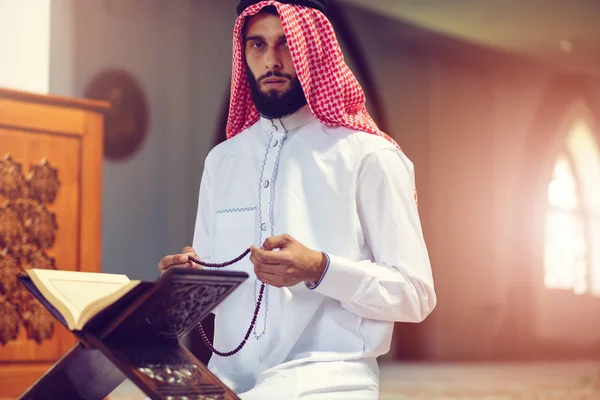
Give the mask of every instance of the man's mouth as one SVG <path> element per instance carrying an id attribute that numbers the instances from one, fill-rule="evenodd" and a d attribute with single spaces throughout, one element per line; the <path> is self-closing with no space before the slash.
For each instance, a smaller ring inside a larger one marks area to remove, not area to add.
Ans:
<path id="1" fill-rule="evenodd" d="M 262 83 L 266 85 L 283 84 L 287 82 L 286 79 L 282 78 L 267 78 L 263 80 Z"/>

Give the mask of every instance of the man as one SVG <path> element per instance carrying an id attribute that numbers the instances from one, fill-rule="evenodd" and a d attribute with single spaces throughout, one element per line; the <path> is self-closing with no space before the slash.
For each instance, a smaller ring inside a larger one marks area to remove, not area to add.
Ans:
<path id="1" fill-rule="evenodd" d="M 250 256 L 227 268 L 246 271 L 251 277 L 215 310 L 215 348 L 219 353 L 238 349 L 250 325 L 253 330 L 240 350 L 224 356 L 213 354 L 208 367 L 244 400 L 295 399 L 378 399 L 378 370 L 376 358 L 389 350 L 394 321 L 420 322 L 434 309 L 436 302 L 431 269 L 416 206 L 412 165 L 393 140 L 379 130 L 365 109 L 363 91 L 345 63 L 327 15 L 325 0 L 241 1 L 234 32 L 232 91 L 226 140 L 208 154 L 201 182 L 198 210 L 193 246 L 184 248 L 181 254 L 165 256 L 158 265 L 161 272 L 175 265 L 193 266 L 188 256 L 214 263 L 232 260 L 250 247 Z M 259 302 L 260 308 L 254 325 L 249 324 Z"/>

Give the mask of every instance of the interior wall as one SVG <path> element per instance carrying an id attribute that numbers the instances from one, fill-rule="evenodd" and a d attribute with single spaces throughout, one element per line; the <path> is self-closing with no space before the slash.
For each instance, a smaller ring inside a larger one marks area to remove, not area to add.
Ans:
<path id="1" fill-rule="evenodd" d="M 162 39 L 177 22 L 168 23 L 169 11 L 176 4 L 184 4 L 180 1 L 168 7 L 156 0 L 149 0 L 143 7 L 134 2 L 123 3 L 86 1 L 75 3 L 76 33 L 76 53 L 77 57 L 75 90 L 78 96 L 84 96 L 87 87 L 96 76 L 106 69 L 124 69 L 138 80 L 148 100 L 148 111 L 149 119 L 147 135 L 136 154 L 125 160 L 113 161 L 105 158 L 103 172 L 103 241 L 102 245 L 103 271 L 123 273 L 144 279 L 155 276 L 155 269 L 164 247 L 162 240 L 167 221 L 164 206 L 165 199 L 163 192 L 172 160 L 164 156 L 171 152 L 163 147 L 163 135 L 170 134 L 175 139 L 184 127 L 165 125 L 170 116 L 166 113 L 164 98 L 170 94 L 165 75 L 176 81 L 181 78 L 164 68 L 167 58 L 162 55 L 167 51 Z M 185 106 L 187 99 L 181 98 L 179 103 Z M 185 57 L 178 62 L 185 65 Z"/>
<path id="2" fill-rule="evenodd" d="M 0 87 L 16 90 L 45 94 L 49 93 L 49 81 L 51 13 L 51 0 L 21 0 L 19 1 L 6 1 L 0 2 L 0 51 Z"/>
<path id="3" fill-rule="evenodd" d="M 174 253 L 191 243 L 199 184 L 204 158 L 211 147 L 222 98 L 229 78 L 231 31 L 236 12 L 226 2 L 216 2 L 208 8 L 205 2 L 186 0 L 146 0 L 142 2 L 118 2 L 78 1 L 73 3 L 74 41 L 73 83 L 56 72 L 54 76 L 55 92 L 64 95 L 83 96 L 90 81 L 102 71 L 108 69 L 122 69 L 135 76 L 145 92 L 149 108 L 149 122 L 146 137 L 137 152 L 125 160 L 104 159 L 103 178 L 103 272 L 127 273 L 132 278 L 152 280 L 158 276 L 157 265 L 162 256 Z M 68 54 L 57 43 L 54 54 Z M 67 62 L 55 56 L 57 67 Z"/>
<path id="4" fill-rule="evenodd" d="M 50 38 L 49 45 L 50 49 L 49 66 L 49 93 L 53 95 L 70 97 L 77 96 L 75 86 L 75 67 L 76 65 L 75 54 L 76 29 L 75 24 L 75 11 L 74 0 L 51 0 L 50 19 L 51 19 L 50 30 Z"/>

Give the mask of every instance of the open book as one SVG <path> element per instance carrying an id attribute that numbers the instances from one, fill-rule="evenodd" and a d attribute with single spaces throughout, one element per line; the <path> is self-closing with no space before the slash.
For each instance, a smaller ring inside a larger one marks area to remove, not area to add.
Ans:
<path id="1" fill-rule="evenodd" d="M 49 303 L 61 314 L 70 330 L 82 330 L 86 323 L 97 314 L 120 299 L 138 285 L 142 281 L 130 280 L 126 275 L 116 274 L 37 269 L 30 269 L 26 272 L 37 289 L 45 299 Z"/>

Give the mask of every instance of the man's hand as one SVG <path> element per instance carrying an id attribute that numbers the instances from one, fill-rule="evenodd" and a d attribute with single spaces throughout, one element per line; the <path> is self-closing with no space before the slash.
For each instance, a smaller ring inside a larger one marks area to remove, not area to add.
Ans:
<path id="1" fill-rule="evenodd" d="M 254 246 L 251 247 L 251 252 L 250 259 L 254 266 L 255 273 L 259 280 L 272 286 L 279 287 L 290 287 L 304 281 L 316 283 L 320 280 L 324 272 L 326 265 L 326 256 L 322 253 L 308 248 L 287 234 L 275 236 L 266 239 L 261 248 Z M 279 251 L 271 251 L 274 249 L 279 249 Z"/>
<path id="2" fill-rule="evenodd" d="M 168 255 L 162 258 L 158 265 L 158 268 L 161 274 L 161 275 L 168 269 L 172 267 L 202 268 L 201 266 L 189 261 L 189 257 L 198 258 L 198 256 L 195 251 L 192 247 L 187 246 L 182 249 L 181 254 L 172 255 Z"/>

